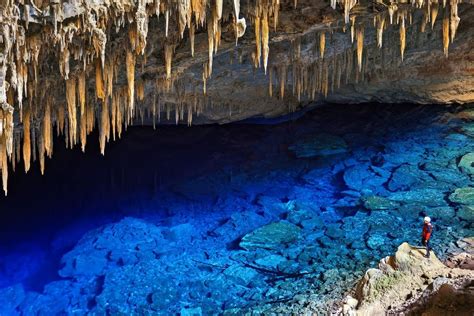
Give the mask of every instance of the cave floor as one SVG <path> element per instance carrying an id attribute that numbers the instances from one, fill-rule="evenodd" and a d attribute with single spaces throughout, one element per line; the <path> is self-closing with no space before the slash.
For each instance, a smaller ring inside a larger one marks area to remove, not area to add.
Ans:
<path id="1" fill-rule="evenodd" d="M 99 157 L 96 143 L 91 144 L 87 154 L 59 149 L 64 145 L 55 143 L 57 151 L 43 178 L 36 169 L 30 175 L 14 175 L 10 196 L 2 199 L 0 206 L 0 315 L 106 314 L 187 315 L 262 313 L 322 313 L 351 289 L 367 268 L 376 266 L 379 259 L 391 254 L 404 241 L 419 245 L 423 216 L 432 216 L 434 228 L 432 248 L 443 259 L 461 237 L 474 236 L 474 153 L 474 107 L 389 105 L 335 105 L 316 109 L 298 120 L 272 125 L 233 124 L 226 126 L 191 127 L 130 128 L 123 138 L 107 147 L 105 157 Z"/>

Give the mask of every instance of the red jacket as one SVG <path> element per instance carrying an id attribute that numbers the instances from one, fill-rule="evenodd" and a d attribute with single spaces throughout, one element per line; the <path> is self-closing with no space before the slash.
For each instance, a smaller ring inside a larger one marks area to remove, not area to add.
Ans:
<path id="1" fill-rule="evenodd" d="M 429 240 L 431 235 L 432 231 L 433 228 L 431 223 L 425 223 L 423 227 L 422 238 L 425 240 Z"/>

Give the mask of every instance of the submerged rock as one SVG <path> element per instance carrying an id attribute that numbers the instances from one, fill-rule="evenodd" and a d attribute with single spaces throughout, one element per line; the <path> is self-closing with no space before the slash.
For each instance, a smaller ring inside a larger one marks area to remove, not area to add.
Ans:
<path id="1" fill-rule="evenodd" d="M 348 151 L 348 147 L 347 144 L 343 138 L 334 135 L 326 134 L 317 134 L 299 141 L 294 144 L 289 146 L 288 149 L 295 154 L 297 158 L 310 158 L 320 156 L 327 156 L 331 155 L 344 153 Z"/>
<path id="2" fill-rule="evenodd" d="M 454 203 L 462 204 L 467 205 L 474 205 L 474 187 L 466 187 L 462 188 L 457 189 L 449 196 L 449 200 Z"/>
<path id="3" fill-rule="evenodd" d="M 290 223 L 286 222 L 275 222 L 259 228 L 243 237 L 240 243 L 240 247 L 249 250 L 258 248 L 271 249 L 277 249 L 283 247 L 287 244 L 294 242 L 299 236 L 300 228 Z"/>
<path id="4" fill-rule="evenodd" d="M 463 205 L 458 209 L 457 214 L 458 217 L 469 222 L 474 222 L 474 206 L 467 205 Z"/>
<path id="5" fill-rule="evenodd" d="M 229 267 L 223 272 L 226 276 L 242 285 L 246 285 L 250 283 L 258 274 L 256 270 L 236 264 Z"/>
<path id="6" fill-rule="evenodd" d="M 415 189 L 407 191 L 402 191 L 393 193 L 388 196 L 388 199 L 398 202 L 408 204 L 419 204 L 432 207 L 441 206 L 446 206 L 447 204 L 444 198 L 444 194 L 441 190 L 426 188 L 419 189 Z"/>
<path id="7" fill-rule="evenodd" d="M 374 193 L 384 191 L 383 186 L 389 179 L 390 174 L 385 172 L 381 172 L 377 169 L 374 169 L 371 165 L 361 163 L 348 168 L 344 173 L 343 178 L 347 186 L 352 189 L 358 191 L 365 191 L 367 190 Z"/>
<path id="8" fill-rule="evenodd" d="M 472 175 L 474 174 L 474 153 L 469 153 L 462 156 L 462 157 L 458 164 L 458 167 L 465 173 Z"/>
<path id="9" fill-rule="evenodd" d="M 366 196 L 361 198 L 361 200 L 365 208 L 369 210 L 388 210 L 396 208 L 400 205 L 399 204 L 386 198 L 379 196 Z"/>

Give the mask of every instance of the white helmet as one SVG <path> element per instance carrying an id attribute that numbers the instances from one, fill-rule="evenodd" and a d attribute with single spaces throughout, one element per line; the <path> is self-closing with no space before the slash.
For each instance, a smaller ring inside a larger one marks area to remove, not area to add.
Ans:
<path id="1" fill-rule="evenodd" d="M 427 223 L 431 222 L 431 218 L 427 216 L 425 217 L 424 218 L 424 222 L 428 222 Z"/>

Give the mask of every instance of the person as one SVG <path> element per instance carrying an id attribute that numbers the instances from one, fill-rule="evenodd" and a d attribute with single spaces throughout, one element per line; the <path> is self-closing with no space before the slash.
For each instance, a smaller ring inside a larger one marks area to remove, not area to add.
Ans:
<path id="1" fill-rule="evenodd" d="M 424 219 L 424 223 L 422 233 L 422 243 L 426 248 L 426 253 L 425 257 L 428 258 L 430 257 L 430 249 L 431 251 L 430 243 L 429 243 L 433 228 L 432 226 L 430 217 L 426 216 Z"/>

